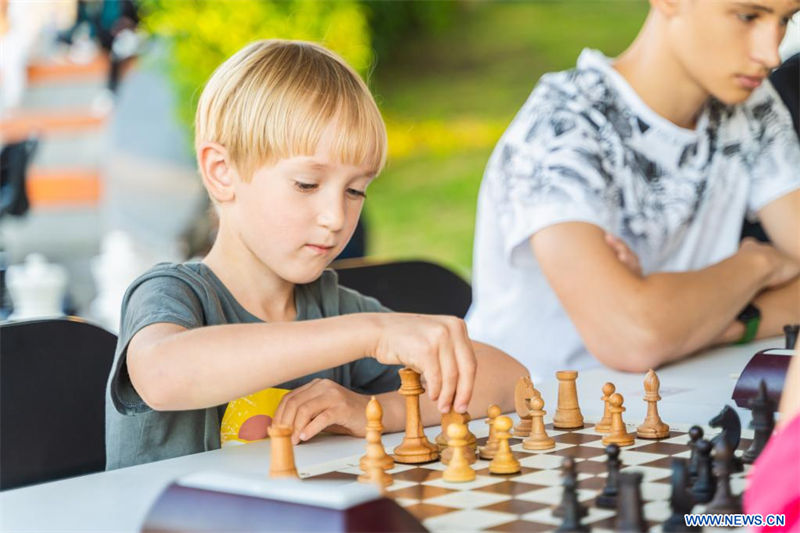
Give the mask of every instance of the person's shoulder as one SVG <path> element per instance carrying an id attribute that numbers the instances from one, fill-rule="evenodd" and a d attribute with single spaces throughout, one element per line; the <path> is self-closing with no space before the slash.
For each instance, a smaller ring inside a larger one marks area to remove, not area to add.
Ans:
<path id="1" fill-rule="evenodd" d="M 203 283 L 193 267 L 178 263 L 158 263 L 142 274 L 129 285 L 122 300 L 120 314 L 120 339 L 125 343 L 143 327 L 156 322 L 170 322 L 190 329 L 203 324 L 204 308 L 204 292 Z"/>
<path id="2" fill-rule="evenodd" d="M 709 105 L 709 128 L 716 130 L 721 141 L 747 140 L 735 144 L 760 152 L 774 146 L 776 139 L 785 137 L 794 141 L 793 123 L 788 108 L 769 79 L 765 80 L 745 101 L 738 104 L 727 105 L 713 98 Z"/>
<path id="3" fill-rule="evenodd" d="M 599 135 L 609 121 L 609 114 L 621 105 L 606 68 L 602 65 L 601 61 L 608 61 L 600 53 L 592 50 L 585 50 L 581 55 L 576 66 L 567 70 L 547 73 L 541 77 L 515 119 L 514 125 L 528 142 L 541 142 L 542 128 L 552 131 L 553 136 L 558 137 L 569 131 L 577 132 L 582 136 Z"/>
<path id="4" fill-rule="evenodd" d="M 141 285 L 155 279 L 157 284 L 184 284 L 194 288 L 206 284 L 206 280 L 203 272 L 202 265 L 198 262 L 175 263 L 173 262 L 162 262 L 156 264 L 140 275 L 133 281 L 129 287 L 129 292 Z"/>
<path id="5" fill-rule="evenodd" d="M 782 122 L 787 122 L 784 117 L 788 117 L 788 111 L 783 101 L 772 83 L 769 79 L 765 79 L 763 83 L 754 91 L 750 98 L 743 103 L 740 107 L 748 121 L 758 123 L 767 126 Z"/>
<path id="6" fill-rule="evenodd" d="M 533 102 L 540 105 L 556 106 L 567 109 L 578 110 L 582 108 L 595 107 L 608 102 L 613 96 L 614 88 L 609 71 L 611 67 L 608 59 L 599 52 L 594 50 L 586 49 L 581 53 L 575 66 L 569 69 L 544 74 L 536 85 L 531 95 Z"/>

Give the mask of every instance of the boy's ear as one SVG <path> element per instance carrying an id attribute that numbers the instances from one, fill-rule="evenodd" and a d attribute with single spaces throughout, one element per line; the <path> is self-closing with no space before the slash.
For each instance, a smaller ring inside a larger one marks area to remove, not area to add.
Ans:
<path id="1" fill-rule="evenodd" d="M 651 8 L 661 13 L 665 16 L 670 17 L 675 14 L 679 12 L 680 6 L 682 0 L 650 0 Z"/>
<path id="2" fill-rule="evenodd" d="M 211 197 L 220 203 L 232 200 L 235 196 L 234 191 L 234 186 L 236 174 L 235 168 L 231 165 L 227 148 L 217 143 L 208 142 L 200 145 L 197 156 L 203 182 Z"/>

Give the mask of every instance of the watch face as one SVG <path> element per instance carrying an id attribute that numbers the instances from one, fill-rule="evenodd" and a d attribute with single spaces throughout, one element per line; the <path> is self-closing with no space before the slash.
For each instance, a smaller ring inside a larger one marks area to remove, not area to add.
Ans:
<path id="1" fill-rule="evenodd" d="M 747 322 L 753 319 L 760 318 L 760 312 L 758 308 L 751 304 L 750 304 L 737 316 L 737 320 L 744 322 Z"/>

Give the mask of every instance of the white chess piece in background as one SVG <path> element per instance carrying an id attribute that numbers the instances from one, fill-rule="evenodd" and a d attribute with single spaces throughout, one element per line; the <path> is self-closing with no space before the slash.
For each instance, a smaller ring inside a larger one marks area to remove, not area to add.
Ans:
<path id="1" fill-rule="evenodd" d="M 6 275 L 6 284 L 13 303 L 14 310 L 8 319 L 13 320 L 64 316 L 63 305 L 68 280 L 67 271 L 63 266 L 48 262 L 42 254 L 35 253 L 27 256 L 23 264 L 9 266 Z"/>
<path id="2" fill-rule="evenodd" d="M 97 291 L 97 295 L 90 305 L 90 316 L 106 329 L 116 333 L 119 329 L 121 303 L 127 288 L 133 280 L 145 271 L 152 264 L 138 248 L 131 237 L 125 232 L 116 230 L 108 233 L 103 237 L 100 255 L 92 259 L 91 268 Z"/>

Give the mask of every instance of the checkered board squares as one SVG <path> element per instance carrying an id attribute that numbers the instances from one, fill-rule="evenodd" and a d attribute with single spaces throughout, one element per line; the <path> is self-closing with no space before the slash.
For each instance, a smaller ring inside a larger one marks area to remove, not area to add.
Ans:
<path id="1" fill-rule="evenodd" d="M 552 508 L 560 503 L 562 494 L 561 462 L 565 456 L 575 457 L 578 476 L 578 499 L 589 511 L 582 522 L 599 532 L 615 530 L 616 510 L 598 508 L 594 504 L 606 481 L 606 457 L 601 435 L 594 430 L 593 424 L 587 424 L 584 428 L 571 431 L 555 430 L 548 424 L 548 434 L 557 442 L 554 450 L 530 451 L 523 448 L 521 438 L 510 438 L 511 448 L 521 465 L 521 472 L 513 475 L 493 475 L 488 470 L 489 461 L 479 460 L 472 466 L 476 473 L 476 480 L 464 483 L 447 483 L 442 476 L 446 466 L 439 462 L 417 465 L 396 464 L 389 472 L 395 482 L 388 489 L 388 495 L 414 515 L 431 531 L 553 531 L 562 521 L 552 515 Z M 670 515 L 669 500 L 671 489 L 671 460 L 676 457 L 689 458 L 688 427 L 673 427 L 669 437 L 658 441 L 639 439 L 631 446 L 621 448 L 622 471 L 638 471 L 644 473 L 641 489 L 645 519 L 651 531 L 660 531 L 660 525 Z M 357 483 L 359 456 L 352 456 L 299 470 L 302 478 L 350 483 Z M 745 466 L 745 473 L 735 474 L 731 481 L 732 492 L 739 494 L 743 491 L 749 466 Z M 744 429 L 738 455 L 752 442 L 752 430 Z M 472 429 L 479 435 L 478 444 L 483 446 L 487 440 L 485 423 Z M 703 428 L 707 439 L 719 430 Z M 694 512 L 702 512 L 703 506 L 696 506 Z M 629 426 L 628 431 L 635 431 L 635 427 Z"/>

